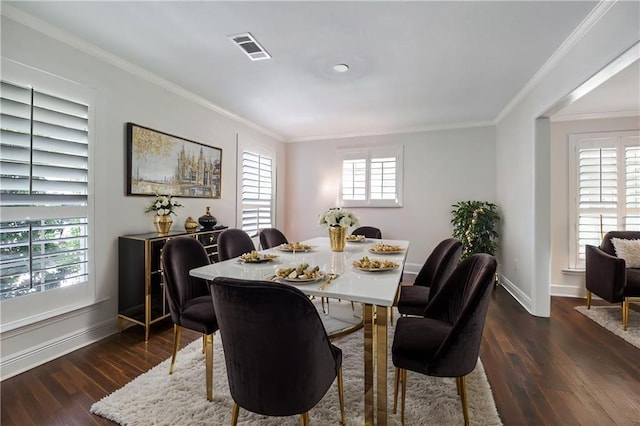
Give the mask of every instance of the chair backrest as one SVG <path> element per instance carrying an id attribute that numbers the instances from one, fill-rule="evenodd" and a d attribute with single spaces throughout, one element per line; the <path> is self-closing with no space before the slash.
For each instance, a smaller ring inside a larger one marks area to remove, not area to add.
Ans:
<path id="1" fill-rule="evenodd" d="M 461 241 L 455 238 L 450 238 L 442 241 L 434 248 L 416 277 L 413 285 L 418 285 L 430 287 L 429 298 L 434 296 L 442 285 L 448 278 L 459 263 L 462 250 L 462 245 Z"/>
<path id="2" fill-rule="evenodd" d="M 482 253 L 473 255 L 461 262 L 441 288 L 439 292 L 431 299 L 425 311 L 425 317 L 437 319 L 451 324 L 452 328 L 444 341 L 441 345 L 428 367 L 429 375 L 450 377 L 457 376 L 463 376 L 471 372 L 475 367 L 478 359 L 483 330 L 497 266 L 496 259 L 492 255 Z"/>
<path id="3" fill-rule="evenodd" d="M 611 240 L 612 238 L 627 239 L 640 239 L 640 231 L 609 231 L 604 237 L 600 246 L 601 250 L 602 250 L 611 255 L 616 256 L 615 248 Z"/>
<path id="4" fill-rule="evenodd" d="M 284 234 L 279 230 L 275 228 L 268 228 L 260 230 L 260 245 L 262 249 L 268 249 L 279 245 L 288 243 L 288 241 Z"/>
<path id="5" fill-rule="evenodd" d="M 305 413 L 320 401 L 336 377 L 341 365 L 341 351 L 330 343 L 323 324 L 313 303 L 299 289 L 284 284 L 219 277 L 209 283 L 221 335 L 231 396 L 240 407 L 256 413 L 272 416 L 286 416 Z"/>
<path id="6" fill-rule="evenodd" d="M 356 229 L 352 232 L 352 235 L 363 235 L 367 238 L 378 239 L 382 239 L 382 237 L 381 230 L 378 228 L 370 226 L 363 226 Z"/>
<path id="7" fill-rule="evenodd" d="M 209 288 L 206 280 L 190 276 L 189 271 L 194 268 L 210 264 L 210 260 L 204 247 L 196 238 L 188 237 L 177 237 L 167 241 L 162 250 L 162 257 L 164 280 L 168 302 L 172 319 L 176 324 L 180 324 L 180 315 L 186 302 L 194 298 L 209 295 Z"/>
<path id="8" fill-rule="evenodd" d="M 218 260 L 222 261 L 237 257 L 245 253 L 255 250 L 255 247 L 251 238 L 246 232 L 239 229 L 227 229 L 220 234 L 217 240 L 218 256 Z"/>

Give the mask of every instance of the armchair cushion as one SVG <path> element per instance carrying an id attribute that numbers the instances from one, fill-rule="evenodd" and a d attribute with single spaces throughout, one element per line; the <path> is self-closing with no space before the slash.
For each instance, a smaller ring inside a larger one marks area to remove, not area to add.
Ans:
<path id="1" fill-rule="evenodd" d="M 615 250 L 616 256 L 625 260 L 626 266 L 628 268 L 640 268 L 640 239 L 633 240 L 617 238 L 612 238 L 611 241 L 614 246 Z"/>

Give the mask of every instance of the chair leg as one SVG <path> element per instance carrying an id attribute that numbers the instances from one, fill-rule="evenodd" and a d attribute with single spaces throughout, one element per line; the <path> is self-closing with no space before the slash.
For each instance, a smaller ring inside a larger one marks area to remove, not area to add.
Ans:
<path id="1" fill-rule="evenodd" d="M 344 402 L 343 387 L 343 379 L 342 368 L 340 368 L 338 372 L 338 384 L 339 400 L 341 416 L 341 423 L 343 426 L 346 425 L 345 418 Z"/>
<path id="2" fill-rule="evenodd" d="M 464 376 L 460 377 L 456 377 L 456 381 L 458 384 L 460 392 L 460 396 L 463 412 L 465 426 L 469 426 L 469 417 L 468 412 L 466 392 L 465 383 L 465 377 Z"/>
<path id="3" fill-rule="evenodd" d="M 206 348 L 206 336 L 203 332 L 202 339 L 202 354 L 205 354 Z"/>
<path id="4" fill-rule="evenodd" d="M 622 314 L 623 330 L 625 331 L 627 330 L 629 315 L 629 307 L 630 303 L 629 298 L 625 297 L 622 303 Z"/>
<path id="5" fill-rule="evenodd" d="M 395 381 L 394 390 L 394 397 L 393 414 L 397 414 L 397 405 L 398 393 L 400 378 L 400 374 L 399 369 L 397 366 L 394 371 L 394 383 Z"/>
<path id="6" fill-rule="evenodd" d="M 587 305 L 587 309 L 590 309 L 591 306 L 591 302 L 592 296 L 591 292 L 587 290 L 587 296 L 586 301 Z"/>
<path id="7" fill-rule="evenodd" d="M 407 370 L 405 369 L 401 369 L 401 376 L 402 386 L 401 407 L 401 424 L 404 425 L 405 423 L 405 411 L 406 389 L 406 380 Z"/>
<path id="8" fill-rule="evenodd" d="M 231 425 L 233 426 L 236 426 L 237 424 L 238 417 L 239 411 L 239 406 L 234 401 L 232 411 Z"/>
<path id="9" fill-rule="evenodd" d="M 205 336 L 206 344 L 205 356 L 206 360 L 206 384 L 207 400 L 212 402 L 213 398 L 213 333 Z"/>
<path id="10" fill-rule="evenodd" d="M 309 412 L 306 412 L 301 414 L 301 426 L 309 426 Z"/>
<path id="11" fill-rule="evenodd" d="M 171 361 L 169 374 L 172 374 L 174 370 L 174 366 L 177 353 L 180 341 L 181 333 L 181 327 L 176 324 L 174 324 L 174 339 L 173 352 Z"/>

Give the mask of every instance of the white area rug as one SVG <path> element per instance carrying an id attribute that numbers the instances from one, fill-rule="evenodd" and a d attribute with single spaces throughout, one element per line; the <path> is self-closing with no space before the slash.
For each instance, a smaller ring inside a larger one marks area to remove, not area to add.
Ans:
<path id="1" fill-rule="evenodd" d="M 214 402 L 206 401 L 204 356 L 201 351 L 201 338 L 190 344 L 178 353 L 174 374 L 168 375 L 170 359 L 166 360 L 110 395 L 92 405 L 91 412 L 124 425 L 219 425 L 230 424 L 232 404 L 227 381 L 221 341 L 217 332 L 214 338 Z M 459 425 L 464 423 L 460 401 L 457 393 L 454 379 L 431 378 L 409 371 L 407 377 L 406 421 L 407 425 Z M 345 412 L 348 425 L 364 425 L 363 376 L 363 331 L 359 331 L 334 340 L 333 343 L 343 349 L 343 364 Z M 502 425 L 482 364 L 479 360 L 477 367 L 467 378 L 468 405 L 471 425 Z M 315 425 L 337 425 L 340 421 L 340 414 L 336 383 L 334 383 L 319 404 L 310 411 L 310 422 Z M 241 409 L 238 423 L 246 425 L 299 425 L 300 417 L 264 417 Z M 400 406 L 396 415 L 392 414 L 393 402 L 393 366 L 389 353 L 388 387 L 389 424 L 400 425 Z M 389 331 L 389 348 L 393 339 L 393 330 Z"/>
<path id="2" fill-rule="evenodd" d="M 624 331 L 622 325 L 622 310 L 620 306 L 592 306 L 590 310 L 585 306 L 576 306 L 575 309 L 609 331 L 615 334 L 634 346 L 640 348 L 640 313 L 630 309 L 627 330 Z"/>

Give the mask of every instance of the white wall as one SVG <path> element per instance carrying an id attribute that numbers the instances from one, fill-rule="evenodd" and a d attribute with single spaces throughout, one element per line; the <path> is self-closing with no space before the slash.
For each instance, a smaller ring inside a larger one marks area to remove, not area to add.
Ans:
<path id="1" fill-rule="evenodd" d="M 569 206 L 573 201 L 569 199 L 568 189 L 570 176 L 568 171 L 569 151 L 569 134 L 632 130 L 640 130 L 640 116 L 602 119 L 594 119 L 570 121 L 552 121 L 551 128 L 551 184 L 553 189 L 550 202 L 551 214 L 551 295 L 582 297 L 586 296 L 584 272 L 562 272 L 569 267 Z"/>
<path id="2" fill-rule="evenodd" d="M 535 131 L 535 120 L 559 100 L 622 53 L 640 39 L 640 2 L 619 2 L 612 5 L 602 17 L 558 61 L 530 92 L 521 98 L 499 121 L 497 127 L 497 199 L 505 218 L 502 223 L 502 263 L 503 283 L 529 311 L 538 316 L 549 316 L 550 312 L 551 250 L 550 237 L 551 227 L 549 219 L 551 192 L 556 190 L 548 185 L 550 158 L 544 153 L 549 152 L 548 137 L 537 141 Z"/>
<path id="3" fill-rule="evenodd" d="M 216 112 L 197 101 L 196 97 L 189 99 L 156 84 L 45 35 L 3 16 L 2 21 L 2 53 L 3 57 L 73 81 L 91 89 L 95 95 L 94 173 L 93 190 L 95 194 L 94 217 L 95 228 L 93 253 L 97 304 L 91 304 L 68 314 L 61 315 L 3 332 L 1 336 L 2 377 L 6 378 L 117 331 L 117 239 L 119 235 L 153 231 L 152 216 L 143 212 L 151 197 L 126 196 L 126 157 L 125 122 L 132 122 L 209 145 L 222 148 L 222 196 L 219 200 L 182 198 L 183 208 L 178 210 L 178 217 L 174 219 L 174 229 L 182 229 L 187 216 L 198 217 L 204 214 L 206 206 L 210 206 L 219 223 L 235 226 L 236 208 L 236 135 L 242 144 L 252 143 L 269 146 L 276 152 L 278 164 L 285 164 L 284 145 L 271 137 Z M 16 319 L 6 317 L 5 313 L 16 309 L 3 309 L 9 304 L 43 302 L 31 296 L 24 296 L 16 299 L 2 302 L 2 327 Z M 284 179 L 280 180 L 278 192 L 284 194 Z M 281 214 L 276 225 L 281 227 L 286 218 Z M 49 310 L 45 300 L 42 311 Z"/>
<path id="4" fill-rule="evenodd" d="M 300 240 L 325 235 L 327 231 L 317 226 L 318 215 L 328 208 L 337 205 L 341 173 L 341 160 L 338 149 L 346 147 L 383 145 L 404 146 L 404 205 L 400 208 L 350 208 L 359 217 L 361 224 L 380 227 L 384 238 L 411 240 L 405 272 L 417 272 L 438 242 L 451 236 L 451 205 L 459 201 L 470 200 L 495 201 L 495 134 L 493 126 L 405 134 L 385 135 L 286 144 L 288 178 L 286 184 L 286 209 L 288 218 L 285 229 L 287 237 L 291 240 Z"/>

